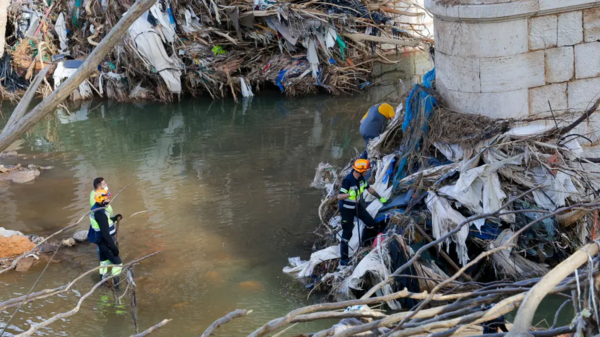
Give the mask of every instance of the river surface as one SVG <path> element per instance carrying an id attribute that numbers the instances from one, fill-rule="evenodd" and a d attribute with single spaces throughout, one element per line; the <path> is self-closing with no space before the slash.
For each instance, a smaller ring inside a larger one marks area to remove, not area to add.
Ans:
<path id="1" fill-rule="evenodd" d="M 162 252 L 135 267 L 140 331 L 166 318 L 174 319 L 154 336 L 198 336 L 214 320 L 237 308 L 253 310 L 252 314 L 222 328 L 221 336 L 243 336 L 262 324 L 310 301 L 303 286 L 281 273 L 289 256 L 309 256 L 312 242 L 308 234 L 318 223 L 317 209 L 322 192 L 309 187 L 320 161 L 342 164 L 365 146 L 358 133 L 358 121 L 371 103 L 364 96 L 344 97 L 317 96 L 297 99 L 285 99 L 278 95 L 261 95 L 248 102 L 216 101 L 188 99 L 172 104 L 119 104 L 111 102 L 89 102 L 69 109 L 70 115 L 63 110 L 41 122 L 26 136 L 19 152 L 26 155 L 12 161 L 24 164 L 54 165 L 54 169 L 43 172 L 34 182 L 23 184 L 0 182 L 0 225 L 23 232 L 45 236 L 75 221 L 89 209 L 88 199 L 94 177 L 104 176 L 113 194 L 130 183 L 113 204 L 114 211 L 127 217 L 146 210 L 120 224 L 120 244 L 122 260 L 130 261 L 156 251 Z M 128 306 L 115 306 L 112 292 L 101 288 L 84 302 L 78 314 L 51 325 L 42 334 L 72 336 L 129 336 L 134 332 Z M 51 263 L 35 290 L 60 286 L 98 264 L 95 245 L 85 243 L 58 256 L 59 263 Z M 96 281 L 96 274 L 81 280 L 74 293 L 25 305 L 8 327 L 8 335 L 27 329 L 30 324 L 71 308 Z M 39 263 L 26 273 L 10 272 L 0 278 L 0 300 L 27 293 L 46 264 Z M 14 308 L 1 313 L 0 322 L 6 322 Z M 87 230 L 90 221 L 84 220 L 76 230 Z M 312 326 L 304 326 L 301 330 L 308 332 Z"/>

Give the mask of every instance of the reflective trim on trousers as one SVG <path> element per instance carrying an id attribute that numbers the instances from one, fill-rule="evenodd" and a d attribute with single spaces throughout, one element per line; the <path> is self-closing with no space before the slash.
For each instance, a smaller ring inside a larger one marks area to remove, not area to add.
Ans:
<path id="1" fill-rule="evenodd" d="M 119 275 L 121 272 L 123 268 L 122 266 L 124 265 L 121 264 L 117 266 L 113 266 L 112 269 L 112 273 L 113 277 L 115 275 Z"/>
<path id="2" fill-rule="evenodd" d="M 105 260 L 100 262 L 100 267 L 105 267 L 99 269 L 99 273 L 100 275 L 104 275 L 108 272 L 108 268 L 104 266 L 106 266 L 110 265 L 110 261 L 109 260 Z"/>

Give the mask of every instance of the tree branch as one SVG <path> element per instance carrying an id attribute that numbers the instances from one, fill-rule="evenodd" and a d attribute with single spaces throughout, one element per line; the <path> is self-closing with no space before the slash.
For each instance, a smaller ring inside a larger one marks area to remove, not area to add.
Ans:
<path id="1" fill-rule="evenodd" d="M 236 309 L 236 310 L 228 314 L 212 323 L 204 332 L 201 337 L 208 337 L 212 335 L 216 329 L 228 323 L 234 319 L 245 316 L 253 312 L 250 310 L 246 310 Z"/>

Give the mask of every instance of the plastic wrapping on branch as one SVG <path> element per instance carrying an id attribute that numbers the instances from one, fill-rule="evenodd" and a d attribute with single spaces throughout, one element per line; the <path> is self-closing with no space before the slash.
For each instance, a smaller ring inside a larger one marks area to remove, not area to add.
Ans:
<path id="1" fill-rule="evenodd" d="M 362 3 L 356 0 L 303 1 L 292 3 L 262 0 L 251 3 L 223 0 L 184 2 L 160 0 L 129 29 L 129 34 L 98 67 L 98 73 L 87 80 L 86 87 L 75 92 L 72 99 L 85 99 L 94 95 L 119 100 L 154 99 L 169 101 L 182 94 L 196 95 L 207 94 L 213 98 L 251 96 L 266 84 L 278 88 L 286 95 L 296 95 L 321 91 L 337 94 L 359 90 L 371 81 L 371 65 L 388 49 L 397 52 L 397 46 L 415 47 L 431 34 L 424 22 L 429 19 L 420 7 L 394 0 L 384 3 Z M 12 65 L 19 77 L 27 81 L 46 64 L 53 64 L 47 80 L 58 78 L 52 73 L 59 70 L 61 78 L 65 76 L 65 69 L 71 69 L 67 62 L 84 59 L 131 5 L 131 1 L 117 2 L 87 0 L 71 2 L 52 2 L 37 0 L 27 3 L 20 2 L 10 5 L 5 49 L 13 60 Z M 7 90 L 24 89 L 24 81 L 15 79 L 1 83 Z"/>

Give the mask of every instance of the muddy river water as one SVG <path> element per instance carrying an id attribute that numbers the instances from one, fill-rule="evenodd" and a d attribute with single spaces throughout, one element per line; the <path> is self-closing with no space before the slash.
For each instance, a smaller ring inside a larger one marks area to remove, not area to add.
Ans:
<path id="1" fill-rule="evenodd" d="M 281 273 L 289 256 L 309 256 L 312 242 L 307 233 L 314 229 L 318 221 L 317 210 L 321 192 L 310 187 L 316 166 L 322 161 L 341 164 L 365 145 L 358 134 L 358 121 L 371 103 L 364 97 L 335 98 L 323 96 L 286 100 L 279 95 L 261 95 L 248 102 L 216 101 L 188 99 L 172 104 L 119 104 L 108 102 L 89 102 L 42 121 L 26 136 L 19 152 L 27 155 L 15 161 L 25 164 L 53 165 L 54 169 L 45 172 L 32 183 L 20 184 L 0 182 L 0 226 L 45 236 L 73 222 L 89 209 L 88 198 L 94 177 L 104 177 L 113 193 L 132 183 L 114 202 L 114 211 L 128 217 L 136 212 L 146 211 L 121 223 L 120 248 L 125 262 L 159 250 L 163 252 L 136 267 L 139 324 L 142 330 L 166 318 L 174 320 L 155 336 L 199 336 L 212 321 L 237 308 L 253 309 L 252 315 L 224 327 L 220 333 L 225 336 L 240 336 L 296 307 L 309 302 L 304 288 Z M 50 326 L 42 334 L 72 336 L 129 336 L 134 332 L 128 306 L 116 306 L 111 292 L 102 289 L 85 301 L 78 314 Z M 9 325 L 6 335 L 12 335 L 53 314 L 69 310 L 96 281 L 95 276 L 84 278 L 71 294 L 27 304 Z M 86 243 L 59 255 L 60 263 L 52 263 L 35 289 L 39 290 L 62 285 L 98 263 L 94 245 Z M 26 293 L 42 271 L 46 263 L 39 263 L 26 273 L 10 272 L 0 277 L 0 300 Z M 15 308 L 0 313 L 0 327 L 8 320 Z M 77 230 L 87 230 L 89 223 L 84 220 Z"/>

